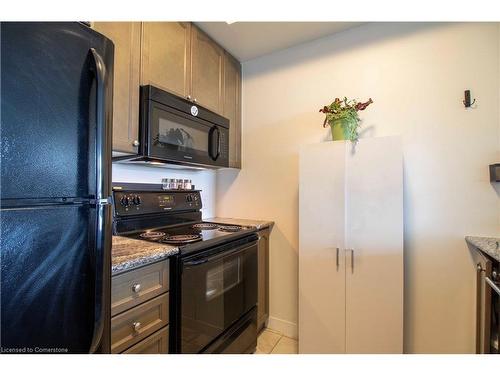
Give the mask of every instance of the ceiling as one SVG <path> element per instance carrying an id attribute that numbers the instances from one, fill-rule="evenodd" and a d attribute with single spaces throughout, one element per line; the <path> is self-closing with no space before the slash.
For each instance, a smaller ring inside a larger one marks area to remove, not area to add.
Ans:
<path id="1" fill-rule="evenodd" d="M 264 55 L 331 34 L 337 33 L 362 24 L 359 22 L 237 22 L 233 23 L 221 22 L 195 22 L 198 26 L 241 62 L 253 59 Z"/>

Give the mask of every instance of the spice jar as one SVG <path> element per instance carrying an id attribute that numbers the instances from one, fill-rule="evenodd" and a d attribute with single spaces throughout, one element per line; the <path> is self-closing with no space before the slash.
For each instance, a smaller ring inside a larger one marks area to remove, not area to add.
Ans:
<path id="1" fill-rule="evenodd" d="M 171 189 L 170 188 L 170 179 L 166 178 L 162 178 L 161 183 L 162 181 L 162 189 L 165 190 Z"/>
<path id="2" fill-rule="evenodd" d="M 177 179 L 176 182 L 176 188 L 179 189 L 183 189 L 183 179 Z"/>

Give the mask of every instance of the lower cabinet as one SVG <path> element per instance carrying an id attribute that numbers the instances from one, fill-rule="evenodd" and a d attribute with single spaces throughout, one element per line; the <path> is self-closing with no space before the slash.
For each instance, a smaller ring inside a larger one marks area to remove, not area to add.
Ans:
<path id="1" fill-rule="evenodd" d="M 168 353 L 169 329 L 169 312 L 168 271 L 169 261 L 167 260 L 122 273 L 113 277 L 112 284 L 111 353 L 149 353 Z"/>
<path id="2" fill-rule="evenodd" d="M 267 321 L 269 317 L 269 239 L 271 228 L 269 227 L 263 229 L 258 232 L 259 237 L 258 244 L 258 297 L 257 320 L 257 326 L 258 332 L 267 326 Z"/>
<path id="3" fill-rule="evenodd" d="M 168 347 L 169 337 L 169 327 L 165 327 L 130 348 L 123 353 L 130 354 L 167 354 L 169 346 Z"/>

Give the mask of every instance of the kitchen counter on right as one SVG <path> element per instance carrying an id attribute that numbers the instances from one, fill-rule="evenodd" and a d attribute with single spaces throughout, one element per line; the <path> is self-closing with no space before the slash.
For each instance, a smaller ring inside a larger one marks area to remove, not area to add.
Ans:
<path id="1" fill-rule="evenodd" d="M 205 222 L 211 222 L 219 224 L 236 225 L 246 226 L 253 227 L 259 230 L 270 227 L 274 225 L 273 221 L 262 220 L 244 219 L 234 218 L 230 218 L 212 217 L 214 218 L 204 219 Z"/>
<path id="2" fill-rule="evenodd" d="M 466 242 L 475 247 L 484 253 L 488 255 L 496 260 L 500 262 L 500 238 L 496 237 L 491 237 L 469 236 L 465 237 Z"/>

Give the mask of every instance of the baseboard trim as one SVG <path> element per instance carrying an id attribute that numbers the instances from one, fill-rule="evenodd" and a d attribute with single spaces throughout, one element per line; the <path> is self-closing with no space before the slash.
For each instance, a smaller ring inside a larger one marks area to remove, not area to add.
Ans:
<path id="1" fill-rule="evenodd" d="M 280 333 L 283 335 L 294 339 L 298 339 L 298 329 L 297 324 L 289 321 L 270 316 L 268 319 L 267 326 L 270 329 Z"/>

